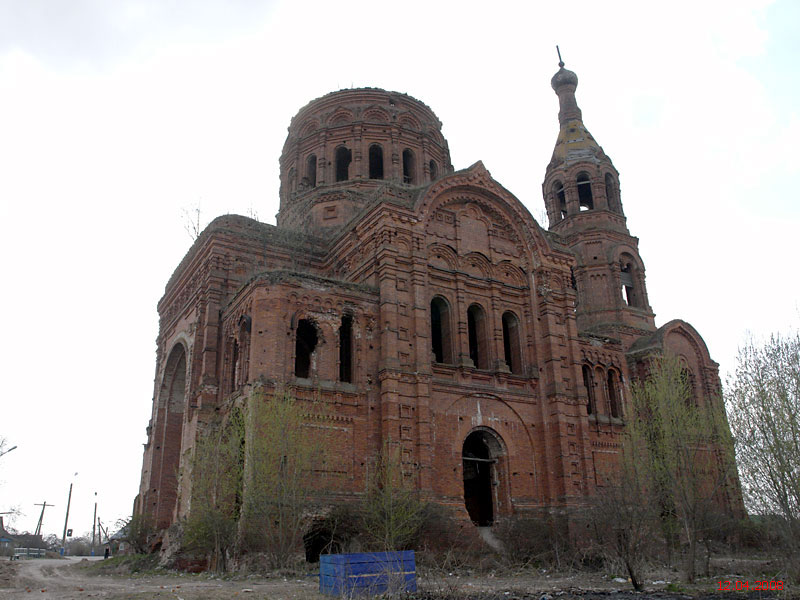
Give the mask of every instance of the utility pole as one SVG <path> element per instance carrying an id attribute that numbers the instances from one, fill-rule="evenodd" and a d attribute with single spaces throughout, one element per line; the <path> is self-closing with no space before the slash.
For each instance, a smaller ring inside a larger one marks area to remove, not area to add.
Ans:
<path id="1" fill-rule="evenodd" d="M 62 539 L 62 545 L 60 554 L 63 556 L 65 553 L 66 541 L 68 520 L 71 500 L 71 496 L 73 485 L 73 483 L 70 483 L 68 498 L 68 502 L 66 511 L 65 522 Z"/>
<path id="2" fill-rule="evenodd" d="M 95 497 L 94 509 L 93 522 L 92 536 L 91 551 L 91 556 L 95 556 L 94 546 L 95 548 L 95 527 L 97 519 L 97 503 L 96 499 L 97 493 L 94 493 Z"/>
<path id="3" fill-rule="evenodd" d="M 47 506 L 54 507 L 54 505 L 50 505 L 45 501 L 41 504 L 35 504 L 35 506 L 42 506 L 42 510 L 35 530 L 34 535 L 39 536 L 41 535 L 41 531 L 42 527 L 44 511 Z"/>

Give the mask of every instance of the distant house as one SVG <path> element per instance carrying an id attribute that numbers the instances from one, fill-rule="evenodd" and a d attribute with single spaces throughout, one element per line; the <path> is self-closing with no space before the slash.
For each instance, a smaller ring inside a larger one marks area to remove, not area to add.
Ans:
<path id="1" fill-rule="evenodd" d="M 0 515 L 0 554 L 6 555 L 11 553 L 11 551 L 16 545 L 16 536 L 14 536 L 7 531 L 4 526 L 3 517 Z"/>

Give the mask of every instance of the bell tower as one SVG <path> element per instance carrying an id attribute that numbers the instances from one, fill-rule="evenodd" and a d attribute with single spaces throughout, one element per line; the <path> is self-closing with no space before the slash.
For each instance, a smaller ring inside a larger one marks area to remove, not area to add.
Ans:
<path id="1" fill-rule="evenodd" d="M 576 318 L 579 329 L 621 339 L 626 347 L 638 336 L 655 330 L 654 316 L 647 297 L 644 265 L 638 252 L 638 239 L 629 233 L 620 197 L 619 175 L 612 162 L 584 125 L 575 96 L 578 80 L 576 73 L 564 68 L 564 62 L 559 61 L 559 71 L 551 78 L 551 84 L 559 100 L 559 133 L 551 160 L 546 171 L 543 190 L 550 231 L 557 233 L 576 256 L 577 262 L 573 275 L 577 294 Z"/>

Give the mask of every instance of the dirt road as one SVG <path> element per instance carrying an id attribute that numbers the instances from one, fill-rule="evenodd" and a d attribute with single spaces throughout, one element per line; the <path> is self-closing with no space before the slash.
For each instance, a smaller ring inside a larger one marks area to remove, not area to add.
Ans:
<path id="1" fill-rule="evenodd" d="M 92 598 L 110 600 L 232 600 L 322 600 L 329 597 L 319 595 L 317 577 L 309 576 L 304 578 L 260 577 L 229 580 L 216 579 L 206 575 L 151 574 L 142 576 L 121 575 L 94 575 L 83 569 L 85 558 L 33 559 L 12 562 L 0 560 L 0 600 L 15 598 L 73 600 Z M 613 581 L 596 574 L 578 573 L 567 575 L 540 575 L 535 572 L 495 578 L 492 574 L 468 576 L 447 575 L 420 577 L 418 581 L 420 592 L 413 597 L 417 600 L 684 600 L 690 597 L 681 593 L 660 591 L 638 594 L 631 592 L 628 584 L 621 580 Z M 713 592 L 705 585 L 705 592 L 695 588 L 691 593 L 695 598 L 713 600 L 779 600 L 800 599 L 797 590 L 789 589 L 774 593 L 753 592 L 749 593 Z"/>
<path id="2" fill-rule="evenodd" d="M 137 577 L 125 576 L 100 576 L 88 574 L 75 563 L 88 559 L 76 558 L 62 559 L 32 559 L 12 562 L 0 561 L 0 600 L 16 598 L 35 598 L 45 600 L 76 600 L 90 598 L 113 600 L 148 600 L 152 598 L 178 600 L 220 600 L 240 597 L 246 600 L 272 599 L 279 600 L 320 600 L 324 597 L 317 592 L 318 583 L 315 577 L 304 580 L 262 579 L 255 581 L 224 581 L 193 576 L 163 575 Z M 90 560 L 103 560 L 99 557 Z"/>

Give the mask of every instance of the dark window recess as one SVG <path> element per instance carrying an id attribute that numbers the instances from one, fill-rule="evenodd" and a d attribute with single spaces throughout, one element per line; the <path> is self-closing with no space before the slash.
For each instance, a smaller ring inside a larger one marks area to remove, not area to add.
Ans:
<path id="1" fill-rule="evenodd" d="M 318 342 L 317 330 L 310 320 L 305 319 L 301 319 L 298 323 L 296 334 L 295 377 L 308 378 L 310 374 L 311 358 Z"/>
<path id="2" fill-rule="evenodd" d="M 349 168 L 352 158 L 351 150 L 343 146 L 336 148 L 335 157 L 336 182 L 347 181 L 349 178 Z"/>
<path id="3" fill-rule="evenodd" d="M 605 188 L 609 211 L 610 210 L 617 213 L 621 212 L 620 208 L 619 199 L 615 189 L 614 180 L 610 173 L 606 173 L 604 180 L 605 184 Z"/>
<path id="4" fill-rule="evenodd" d="M 403 168 L 403 182 L 407 184 L 414 184 L 416 183 L 414 155 L 410 149 L 404 149 L 402 154 Z"/>
<path id="5" fill-rule="evenodd" d="M 562 183 L 559 181 L 554 184 L 554 188 L 556 196 L 558 203 L 558 213 L 563 220 L 567 215 L 567 207 L 564 187 Z"/>
<path id="6" fill-rule="evenodd" d="M 429 165 L 430 177 L 431 181 L 435 180 L 438 172 L 437 165 L 434 160 L 430 160 Z"/>
<path id="7" fill-rule="evenodd" d="M 579 200 L 580 210 L 591 210 L 594 208 L 590 178 L 588 174 L 583 172 L 578 175 L 577 180 L 578 196 Z"/>
<path id="8" fill-rule="evenodd" d="M 383 153 L 382 146 L 375 144 L 369 147 L 369 179 L 383 179 L 384 175 Z"/>
<path id="9" fill-rule="evenodd" d="M 521 374 L 522 370 L 520 344 L 520 339 L 519 322 L 516 316 L 510 312 L 505 312 L 502 316 L 502 324 L 505 361 L 511 372 L 515 374 Z"/>
<path id="10" fill-rule="evenodd" d="M 621 272 L 620 274 L 623 298 L 628 306 L 638 306 L 634 275 L 635 270 L 632 263 L 623 263 L 621 266 Z"/>
<path id="11" fill-rule="evenodd" d="M 442 298 L 436 297 L 431 302 L 431 334 L 432 352 L 436 363 L 452 364 L 452 356 L 452 344 L 450 330 L 450 323 L 449 306 Z"/>
<path id="12" fill-rule="evenodd" d="M 612 370 L 609 370 L 607 379 L 608 393 L 609 406 L 612 417 L 618 418 L 620 417 L 619 402 L 619 393 L 618 380 L 616 372 Z"/>
<path id="13" fill-rule="evenodd" d="M 232 344 L 230 376 L 229 389 L 232 392 L 237 389 L 237 372 L 240 367 L 239 362 L 240 358 L 239 353 L 239 343 L 234 339 Z"/>
<path id="14" fill-rule="evenodd" d="M 595 405 L 594 398 L 592 377 L 591 370 L 587 365 L 583 365 L 582 368 L 583 382 L 587 395 L 587 414 L 593 414 Z"/>
<path id="15" fill-rule="evenodd" d="M 316 187 L 317 160 L 316 155 L 313 154 L 307 158 L 307 171 L 306 176 L 309 187 Z"/>
<path id="16" fill-rule="evenodd" d="M 484 310 L 478 305 L 474 304 L 469 307 L 467 314 L 468 323 L 469 355 L 475 367 L 479 369 L 488 369 L 488 364 L 487 339 L 486 341 Z"/>
<path id="17" fill-rule="evenodd" d="M 352 355 L 352 316 L 348 315 L 344 315 L 339 330 L 339 380 L 343 382 L 352 383 L 353 380 L 352 371 L 353 360 Z"/>

